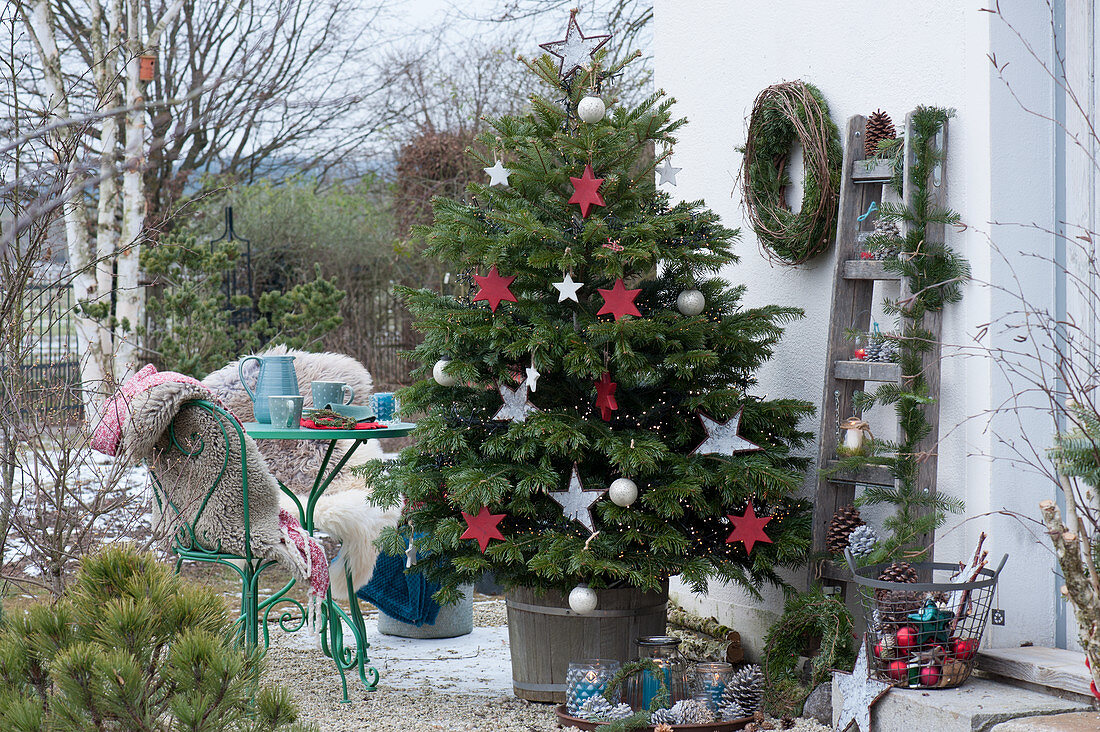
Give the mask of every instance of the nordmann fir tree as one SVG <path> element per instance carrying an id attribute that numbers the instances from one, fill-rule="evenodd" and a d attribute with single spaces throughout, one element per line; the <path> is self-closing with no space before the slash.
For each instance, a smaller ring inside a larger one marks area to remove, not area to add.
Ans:
<path id="1" fill-rule="evenodd" d="M 577 117 L 578 104 L 629 62 L 601 70 L 602 50 L 571 71 L 549 55 L 525 63 L 549 91 L 532 99 L 529 115 L 492 119 L 478 142 L 491 152 L 482 160 L 491 180 L 468 186 L 468 201 L 435 199 L 433 226 L 422 229 L 428 252 L 477 282 L 464 297 L 402 288 L 400 292 L 425 339 L 409 356 L 419 362 L 421 380 L 401 392 L 403 414 L 421 416 L 412 446 L 392 466 L 367 472 L 380 502 L 405 505 L 401 525 L 383 535 L 384 550 L 396 556 L 406 551 L 410 534 L 423 558 L 414 568 L 442 586 L 436 599 L 455 602 L 458 588 L 491 569 L 502 584 L 568 591 L 584 583 L 596 591 L 618 585 L 658 591 L 669 576 L 680 575 L 698 592 L 713 578 L 735 582 L 754 592 L 763 583 L 781 583 L 777 568 L 802 564 L 809 548 L 810 519 L 806 502 L 794 499 L 808 462 L 794 453 L 810 436 L 797 425 L 814 410 L 807 402 L 754 395 L 755 371 L 770 358 L 786 324 L 803 314 L 791 306 L 741 307 L 745 286 L 729 286 L 717 273 L 737 260 L 730 249 L 737 236 L 700 202 L 671 204 L 669 195 L 655 186 L 653 173 L 676 141 L 672 134 L 687 121 L 671 117 L 672 99 L 659 91 L 631 110 L 616 106 L 591 124 Z"/>

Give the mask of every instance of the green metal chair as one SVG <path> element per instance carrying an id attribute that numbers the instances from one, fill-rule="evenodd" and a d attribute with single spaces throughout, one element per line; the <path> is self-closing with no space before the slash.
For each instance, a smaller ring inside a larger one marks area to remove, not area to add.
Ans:
<path id="1" fill-rule="evenodd" d="M 177 557 L 176 572 L 185 560 L 215 564 L 231 568 L 241 580 L 241 609 L 237 624 L 239 637 L 249 650 L 257 648 L 262 631 L 264 651 L 270 646 L 270 624 L 275 621 L 281 630 L 290 633 L 302 630 L 309 615 L 302 603 L 287 594 L 296 583 L 293 578 L 279 590 L 261 602 L 259 595 L 259 583 L 262 573 L 279 562 L 255 552 L 254 516 L 250 515 L 250 478 L 276 484 L 281 491 L 292 498 L 303 527 L 313 529 L 306 510 L 294 494 L 268 473 L 260 477 L 254 473 L 263 463 L 249 467 L 249 442 L 240 423 L 222 407 L 205 400 L 190 400 L 184 403 L 157 445 L 157 453 L 150 466 L 157 506 L 163 518 L 175 526 L 170 544 Z M 380 677 L 377 670 L 369 664 L 365 629 L 358 614 L 353 619 L 332 599 L 330 591 L 322 602 L 320 615 L 322 651 L 334 661 L 341 676 L 344 701 L 348 701 L 346 671 L 355 667 L 367 690 L 376 689 Z M 214 499 L 223 480 L 239 481 L 242 506 L 240 536 L 234 536 L 234 549 L 227 549 L 222 538 L 213 535 L 206 528 L 210 511 L 217 510 Z M 157 474 L 156 465 L 159 460 L 173 461 L 176 475 L 181 461 L 202 462 L 204 478 L 210 485 L 189 488 L 190 505 L 179 505 Z M 342 627 L 345 623 L 350 627 L 358 642 L 355 651 L 345 646 Z M 214 434 L 213 444 L 207 444 L 196 427 L 200 423 L 206 435 Z M 180 423 L 192 425 L 192 434 L 180 434 L 177 428 Z M 346 577 L 349 593 L 353 592 L 350 577 Z M 253 443 L 254 458 L 261 461 Z"/>

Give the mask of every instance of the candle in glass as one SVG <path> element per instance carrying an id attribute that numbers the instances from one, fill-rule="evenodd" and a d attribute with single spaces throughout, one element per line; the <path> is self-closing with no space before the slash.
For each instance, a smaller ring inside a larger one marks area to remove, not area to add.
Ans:
<path id="1" fill-rule="evenodd" d="M 732 675 L 733 668 L 731 664 L 722 662 L 696 664 L 696 691 L 700 696 L 704 696 L 708 699 L 707 703 L 712 711 L 717 711 L 721 703 L 721 697 Z"/>
<path id="2" fill-rule="evenodd" d="M 604 693 L 611 679 L 619 669 L 621 664 L 616 660 L 593 659 L 571 662 L 568 668 L 566 681 L 567 703 L 567 711 L 574 716 L 579 712 L 581 707 L 587 699 Z M 618 695 L 617 690 L 613 697 L 613 701 L 617 701 Z"/>

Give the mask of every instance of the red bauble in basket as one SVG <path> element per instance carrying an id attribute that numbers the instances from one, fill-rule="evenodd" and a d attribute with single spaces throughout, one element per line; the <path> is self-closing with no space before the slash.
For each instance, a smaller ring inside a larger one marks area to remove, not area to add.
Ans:
<path id="1" fill-rule="evenodd" d="M 906 681 L 908 677 L 908 669 L 906 661 L 902 660 L 894 660 L 889 663 L 887 667 L 886 673 L 888 677 L 896 681 Z"/>
<path id="2" fill-rule="evenodd" d="M 957 659 L 965 661 L 972 659 L 977 651 L 978 645 L 977 640 L 970 638 L 953 638 L 951 641 L 951 652 Z"/>
<path id="3" fill-rule="evenodd" d="M 924 686 L 935 686 L 940 682 L 942 675 L 940 668 L 936 666 L 926 666 L 921 669 L 919 677 L 920 684 Z"/>
<path id="4" fill-rule="evenodd" d="M 900 651 L 905 652 L 915 649 L 919 646 L 918 639 L 918 634 L 916 630 L 909 626 L 904 626 L 899 628 L 896 634 L 896 643 L 897 647 Z"/>

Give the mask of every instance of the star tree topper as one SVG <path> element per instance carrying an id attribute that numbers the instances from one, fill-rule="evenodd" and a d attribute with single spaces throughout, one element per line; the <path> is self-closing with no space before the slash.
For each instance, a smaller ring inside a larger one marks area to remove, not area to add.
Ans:
<path id="1" fill-rule="evenodd" d="M 842 706 L 835 732 L 843 732 L 854 722 L 862 732 L 871 732 L 870 712 L 872 707 L 892 688 L 893 684 L 887 683 L 871 676 L 869 672 L 869 662 L 866 640 L 861 638 L 859 655 L 851 674 L 834 672 L 843 698 Z"/>
<path id="2" fill-rule="evenodd" d="M 577 203 L 580 207 L 582 218 L 587 218 L 592 205 L 602 206 L 606 205 L 598 190 L 605 179 L 595 178 L 591 165 L 586 164 L 581 178 L 569 177 L 575 191 L 567 203 Z"/>
<path id="3" fill-rule="evenodd" d="M 559 41 L 543 43 L 540 47 L 560 59 L 559 75 L 565 78 L 577 70 L 586 68 L 592 65 L 593 55 L 610 40 L 610 35 L 584 36 L 576 20 L 576 10 L 571 10 L 565 38 Z"/>
<path id="4" fill-rule="evenodd" d="M 718 454 L 731 456 L 737 453 L 762 450 L 763 448 L 743 438 L 737 434 L 743 410 L 738 410 L 734 417 L 723 423 L 718 422 L 702 413 L 698 415 L 707 433 L 707 438 L 690 454 Z"/>
<path id="5" fill-rule="evenodd" d="M 603 490 L 584 490 L 577 468 L 576 463 L 572 470 L 568 490 L 558 491 L 552 491 L 548 494 L 562 506 L 564 515 L 583 524 L 590 532 L 594 531 L 594 524 L 591 506 L 604 492 Z"/>
<path id="6" fill-rule="evenodd" d="M 479 290 L 473 300 L 474 302 L 484 300 L 488 302 L 491 309 L 494 313 L 501 301 L 517 302 L 516 298 L 510 291 L 509 287 L 516 276 L 503 277 L 499 273 L 494 264 L 487 275 L 474 275 L 473 277 L 479 286 Z"/>
<path id="7" fill-rule="evenodd" d="M 462 511 L 463 517 L 468 527 L 459 539 L 476 539 L 481 550 L 484 553 L 490 540 L 494 539 L 505 540 L 499 529 L 498 525 L 506 514 L 490 514 L 487 507 L 483 506 L 475 516 Z"/>
<path id="8" fill-rule="evenodd" d="M 756 517 L 754 506 L 750 501 L 742 516 L 727 515 L 735 527 L 727 538 L 725 543 L 733 543 L 740 540 L 745 547 L 746 553 L 750 554 L 756 542 L 773 543 L 764 531 L 764 526 L 774 517 L 770 516 Z"/>
<path id="9" fill-rule="evenodd" d="M 604 300 L 604 304 L 596 315 L 613 314 L 616 322 L 626 315 L 642 316 L 634 302 L 641 290 L 637 289 L 627 290 L 621 278 L 618 278 L 611 289 L 597 289 Z"/>
<path id="10" fill-rule="evenodd" d="M 526 380 L 513 390 L 502 384 L 498 388 L 504 403 L 502 407 L 494 414 L 493 420 L 524 422 L 528 415 L 539 411 L 528 399 L 528 385 Z"/>

